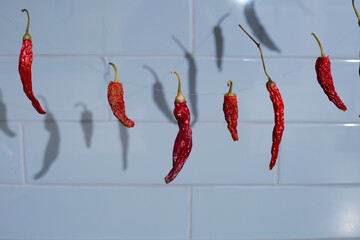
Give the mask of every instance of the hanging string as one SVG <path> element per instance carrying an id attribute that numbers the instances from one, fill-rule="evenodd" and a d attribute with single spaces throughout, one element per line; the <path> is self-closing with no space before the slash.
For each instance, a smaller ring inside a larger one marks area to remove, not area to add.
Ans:
<path id="1" fill-rule="evenodd" d="M 171 91 L 153 88 L 151 85 L 146 85 L 135 83 L 131 81 L 122 80 L 123 83 L 141 88 L 143 88 L 139 91 L 143 91 L 147 89 L 151 89 L 155 91 L 167 93 L 172 94 L 176 93 L 176 91 Z M 287 75 L 297 71 L 314 62 L 314 60 L 310 60 L 297 66 L 292 69 L 281 74 L 275 81 L 283 81 Z M 357 28 L 355 28 L 346 34 L 331 48 L 330 53 L 337 48 L 357 30 Z M 193 95 L 204 96 L 223 96 L 224 92 L 211 92 L 207 93 L 184 93 L 184 95 L 189 96 Z M 51 48 L 59 52 L 63 52 L 55 46 L 33 34 L 32 33 L 32 37 Z M 260 87 L 264 86 L 264 83 L 259 81 L 259 84 L 253 85 L 250 87 L 240 88 L 235 92 L 241 92 L 246 91 Z M 0 17 L 4 19 L 20 30 L 23 30 L 24 27 L 19 25 L 4 15 L 0 14 Z M 194 49 L 194 53 L 197 50 L 211 37 L 212 33 L 206 35 Z M 98 73 L 104 74 L 104 71 L 98 69 L 86 63 L 82 62 L 80 63 Z M 173 66 L 172 69 L 176 69 L 180 67 L 186 63 L 185 59 L 184 59 Z M 170 82 L 170 75 L 166 72 L 159 78 L 162 79 L 166 77 Z M 231 13 L 234 9 L 234 7 L 231 7 L 228 12 Z M 104 55 L 104 57 L 108 63 L 110 59 Z M 21 108 L 26 108 L 19 105 L 13 104 L 15 106 Z M 102 108 L 104 106 L 99 106 L 95 108 L 98 109 Z M 105 74 L 109 74 L 107 69 Z M 138 94 L 132 94 L 133 96 Z"/>

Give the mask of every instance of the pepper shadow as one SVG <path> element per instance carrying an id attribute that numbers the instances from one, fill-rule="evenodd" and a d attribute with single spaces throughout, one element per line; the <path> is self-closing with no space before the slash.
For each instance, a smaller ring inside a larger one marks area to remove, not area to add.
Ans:
<path id="1" fill-rule="evenodd" d="M 215 39 L 216 57 L 216 63 L 219 71 L 222 71 L 223 56 L 224 50 L 224 40 L 222 32 L 221 24 L 224 20 L 226 18 L 231 14 L 229 13 L 224 14 L 219 20 L 217 24 L 213 29 L 213 31 Z"/>
<path id="2" fill-rule="evenodd" d="M 123 170 L 126 170 L 128 166 L 128 159 L 129 141 L 129 135 L 128 131 L 129 129 L 121 124 L 122 123 L 118 122 L 119 128 L 119 133 L 120 141 L 122 145 L 122 154 L 123 166 Z"/>
<path id="3" fill-rule="evenodd" d="M 82 107 L 83 111 L 81 114 L 81 119 L 80 121 L 82 129 L 84 135 L 85 143 L 87 148 L 90 148 L 91 144 L 91 139 L 93 132 L 93 128 L 94 128 L 93 124 L 93 120 L 92 113 L 87 109 L 86 105 L 82 102 L 79 102 L 75 104 L 75 107 Z"/>
<path id="4" fill-rule="evenodd" d="M 143 69 L 144 68 L 150 71 L 150 72 L 153 76 L 155 80 L 155 82 L 153 85 L 153 99 L 155 102 L 157 106 L 163 114 L 170 122 L 175 123 L 177 123 L 176 122 L 173 115 L 171 110 L 166 101 L 165 97 L 162 83 L 159 80 L 159 78 L 155 71 L 150 67 L 146 65 L 143 65 Z"/>
<path id="5" fill-rule="evenodd" d="M 45 130 L 50 134 L 49 139 L 45 149 L 43 161 L 43 165 L 40 171 L 34 175 L 33 179 L 37 180 L 43 177 L 49 170 L 51 166 L 57 158 L 59 153 L 60 143 L 60 134 L 58 125 L 52 113 L 49 109 L 48 105 L 44 97 L 40 96 L 37 98 L 42 99 L 42 100 L 45 104 L 46 110 L 47 108 L 47 113 L 45 116 L 44 124 L 45 126 Z"/>
<path id="6" fill-rule="evenodd" d="M 188 63 L 188 70 L 189 90 L 189 96 L 192 113 L 194 117 L 192 122 L 191 123 L 191 127 L 193 127 L 198 120 L 198 114 L 199 116 L 198 108 L 198 104 L 196 88 L 196 79 L 197 69 L 196 65 L 195 60 L 192 54 L 186 50 L 186 49 L 181 43 L 174 35 L 173 39 L 177 44 L 184 52 L 185 54 L 184 56 Z"/>
<path id="7" fill-rule="evenodd" d="M 17 135 L 9 128 L 8 124 L 7 115 L 7 108 L 4 102 L 3 101 L 3 94 L 1 88 L 0 90 L 0 126 L 0 130 L 4 132 L 7 136 L 11 137 L 15 137 Z"/>
<path id="8" fill-rule="evenodd" d="M 244 9 L 245 16 L 248 24 L 252 30 L 254 34 L 262 44 L 263 44 L 270 49 L 279 53 L 281 53 L 281 51 L 275 44 L 267 33 L 265 29 L 257 16 L 254 5 L 255 0 L 250 0 L 252 1 L 247 2 Z"/>

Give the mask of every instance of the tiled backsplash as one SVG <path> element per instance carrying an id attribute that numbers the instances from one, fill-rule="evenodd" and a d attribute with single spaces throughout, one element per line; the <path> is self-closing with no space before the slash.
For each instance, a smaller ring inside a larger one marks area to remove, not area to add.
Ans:
<path id="1" fill-rule="evenodd" d="M 359 72 L 360 29 L 350 1 L 328 0 L 252 0 L 79 0 L 75 1 L 3 0 L 0 5 L 0 151 L 0 240 L 7 240 L 121 240 L 199 240 L 348 239 L 360 239 L 360 86 Z M 172 113 L 177 89 L 177 78 L 169 73 L 175 69 L 182 77 L 182 86 L 192 117 L 193 149 L 183 169 L 173 182 L 166 186 L 164 178 L 172 166 L 172 151 L 178 128 Z M 265 85 L 266 81 L 257 47 L 239 28 L 239 23 L 258 39 L 262 36 L 262 47 L 268 72 L 279 88 L 285 103 L 285 128 L 277 164 L 272 171 L 268 171 L 274 113 Z M 31 17 L 30 30 L 34 43 L 33 90 L 48 113 L 44 116 L 37 114 L 24 94 L 18 72 L 18 58 L 27 19 L 21 8 L 28 8 Z M 348 109 L 345 113 L 340 111 L 330 102 L 317 82 L 314 65 L 320 51 L 310 32 L 315 32 L 332 61 L 332 72 L 336 89 Z M 121 126 L 111 112 L 106 97 L 107 86 L 115 75 L 108 62 L 114 62 L 119 70 L 119 79 L 123 84 L 127 115 L 136 123 L 131 130 Z M 227 129 L 222 109 L 223 93 L 228 91 L 227 80 L 233 80 L 239 108 L 238 142 L 233 142 Z"/>

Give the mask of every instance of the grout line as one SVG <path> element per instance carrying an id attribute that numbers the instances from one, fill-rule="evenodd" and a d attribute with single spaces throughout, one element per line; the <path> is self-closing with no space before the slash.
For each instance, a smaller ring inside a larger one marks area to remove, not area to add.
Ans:
<path id="1" fill-rule="evenodd" d="M 359 240 L 359 237 L 347 237 L 337 238 L 333 238 L 329 237 L 331 238 L 286 238 L 289 240 Z M 229 239 L 225 238 L 220 238 L 223 240 L 282 240 L 282 238 L 269 238 L 263 239 L 265 238 L 259 238 L 243 239 L 245 238 L 237 239 L 232 239 L 234 238 Z M 25 240 L 25 238 L 17 239 L 19 238 L 10 238 L 12 239 L 6 238 L 0 238 L 0 240 Z M 99 238 L 81 238 L 81 240 L 99 240 Z M 142 239 L 125 239 L 121 238 L 121 239 L 116 238 L 112 240 L 144 240 Z M 66 239 L 61 239 L 54 238 L 50 239 L 47 240 L 64 240 Z M 78 238 L 74 239 L 71 238 L 66 240 L 78 240 Z M 26 238 L 26 240 L 39 240 L 37 239 L 32 239 Z M 174 240 L 186 240 L 184 239 L 171 239 Z M 159 240 L 157 239 L 146 239 L 149 240 Z M 208 239 L 197 239 L 200 240 L 210 240 Z"/>
<path id="2" fill-rule="evenodd" d="M 145 55 L 141 56 L 131 55 L 128 56 L 124 55 L 112 55 L 104 54 L 84 55 L 80 54 L 76 55 L 56 54 L 37 54 L 32 57 L 37 58 L 105 58 L 103 57 L 109 58 L 113 58 L 136 59 L 145 59 L 143 58 L 152 59 L 184 59 L 184 56 L 172 55 Z M 257 61 L 262 61 L 258 56 L 242 55 L 235 55 L 233 56 L 223 56 L 222 59 L 227 60 L 239 60 L 250 61 L 248 60 Z M 265 55 L 267 59 L 272 59 L 276 60 L 289 59 L 312 60 L 316 60 L 317 56 L 267 56 Z M 332 57 L 331 60 L 334 61 L 350 61 L 356 63 L 360 62 L 360 58 L 348 57 Z M 212 60 L 216 59 L 216 56 L 208 55 L 194 55 L 193 54 L 194 58 L 203 59 L 208 59 Z M 0 58 L 18 58 L 18 55 L 0 55 Z M 190 36 L 191 47 L 192 55 L 194 50 L 194 38 Z M 193 26 L 192 31 L 195 31 Z"/>
<path id="3" fill-rule="evenodd" d="M 265 188 L 269 189 L 280 188 L 336 188 L 349 188 L 351 187 L 356 188 L 360 188 L 360 183 L 345 183 L 323 184 L 281 184 L 277 185 L 273 184 L 174 184 L 170 185 L 164 184 L 109 184 L 89 184 L 55 183 L 27 183 L 26 186 L 29 187 L 44 187 L 61 188 L 65 187 L 76 188 L 192 188 L 190 189 L 197 188 L 249 188 L 253 189 L 258 188 Z M 16 183 L 0 183 L 0 187 L 21 187 L 25 185 Z"/>
<path id="4" fill-rule="evenodd" d="M 191 185 L 188 189 L 188 206 L 189 204 L 188 213 L 188 240 L 191 240 L 192 238 L 192 188 Z"/>
<path id="5" fill-rule="evenodd" d="M 24 124 L 20 124 L 20 137 L 19 135 L 20 141 L 20 152 L 22 163 L 22 184 L 26 184 L 26 173 L 25 160 L 24 143 L 23 125 Z"/>
<path id="6" fill-rule="evenodd" d="M 346 122 L 347 121 L 341 122 L 326 122 L 318 121 L 320 122 L 312 121 L 285 121 L 285 125 L 313 125 L 317 126 L 320 125 L 339 126 L 352 127 L 356 127 L 360 126 L 360 122 L 350 122 L 352 121 Z M 6 121 L 0 120 L 0 123 L 8 122 L 12 123 L 25 124 L 38 124 L 43 123 L 43 120 L 8 120 Z M 273 124 L 273 119 L 268 121 L 238 121 L 238 124 L 250 125 L 254 125 Z M 168 121 L 144 121 L 138 120 L 137 123 L 144 124 L 175 124 Z M 217 124 L 223 125 L 227 123 L 223 121 L 198 121 L 198 123 L 203 124 L 208 124 L 212 125 Z M 112 120 L 95 120 L 92 122 L 99 124 L 113 124 L 117 122 L 116 120 Z M 78 123 L 78 120 L 57 120 L 54 122 L 63 124 L 70 123 L 68 124 L 74 123 Z"/>

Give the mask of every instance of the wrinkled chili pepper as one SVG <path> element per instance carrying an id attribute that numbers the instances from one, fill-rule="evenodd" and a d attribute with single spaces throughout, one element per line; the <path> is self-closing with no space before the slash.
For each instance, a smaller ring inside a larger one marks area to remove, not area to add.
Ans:
<path id="1" fill-rule="evenodd" d="M 237 127 L 238 112 L 237 99 L 236 95 L 232 91 L 233 83 L 230 79 L 227 83 L 227 86 L 230 86 L 228 93 L 227 92 L 224 96 L 223 110 L 226 122 L 227 122 L 227 127 L 231 134 L 232 138 L 234 141 L 238 141 L 238 135 L 236 127 Z"/>
<path id="2" fill-rule="evenodd" d="M 328 97 L 328 99 L 332 102 L 341 110 L 346 111 L 347 109 L 335 90 L 334 84 L 333 83 L 333 79 L 331 75 L 331 64 L 329 58 L 325 56 L 322 46 L 319 40 L 315 34 L 311 33 L 315 38 L 319 45 L 321 53 L 321 57 L 318 57 L 316 61 L 315 68 L 318 82 L 322 88 L 324 92 Z"/>
<path id="3" fill-rule="evenodd" d="M 113 67 L 115 71 L 115 80 L 108 85 L 107 95 L 109 104 L 110 104 L 112 111 L 115 116 L 124 126 L 130 128 L 135 126 L 134 122 L 127 117 L 125 113 L 125 104 L 123 98 L 123 87 L 121 83 L 119 82 L 118 77 L 118 71 L 116 67 L 113 63 L 109 63 L 109 65 L 113 66 Z"/>
<path id="4" fill-rule="evenodd" d="M 23 85 L 23 89 L 25 93 L 29 100 L 31 100 L 33 106 L 39 114 L 44 114 L 46 113 L 42 108 L 39 102 L 35 97 L 33 93 L 32 86 L 32 78 L 31 67 L 33 59 L 32 44 L 32 39 L 29 33 L 29 29 L 30 19 L 28 11 L 26 9 L 22 9 L 21 12 L 26 12 L 28 17 L 28 21 L 25 35 L 23 37 L 23 42 L 20 54 L 19 60 L 19 64 L 18 68 L 20 77 Z"/>
<path id="5" fill-rule="evenodd" d="M 279 90 L 274 82 L 270 78 L 266 84 L 267 90 L 268 90 L 270 94 L 270 98 L 273 104 L 274 111 L 275 117 L 275 125 L 273 129 L 272 140 L 273 142 L 271 150 L 272 155 L 269 167 L 270 170 L 275 166 L 278 155 L 280 142 L 281 142 L 282 136 L 284 129 L 284 106 Z"/>
<path id="6" fill-rule="evenodd" d="M 179 74 L 174 71 L 170 74 L 176 73 L 178 80 L 178 92 L 174 102 L 175 107 L 174 111 L 174 115 L 178 123 L 179 131 L 177 135 L 174 143 L 173 152 L 173 166 L 171 170 L 165 178 L 166 185 L 167 184 L 174 180 L 178 174 L 181 170 L 187 159 L 191 151 L 192 147 L 192 131 L 190 127 L 190 113 L 188 108 L 186 102 L 185 98 L 181 92 L 181 82 Z"/>
<path id="7" fill-rule="evenodd" d="M 247 32 L 239 23 L 239 26 L 253 41 L 259 49 L 263 66 L 264 72 L 268 79 L 266 86 L 270 94 L 270 98 L 273 104 L 275 118 L 274 121 L 275 123 L 272 134 L 271 160 L 269 166 L 270 171 L 275 165 L 277 160 L 280 145 L 284 129 L 285 129 L 284 120 L 284 106 L 282 98 L 278 89 L 274 81 L 272 81 L 266 70 L 262 52 L 260 44 L 250 35 Z"/>

